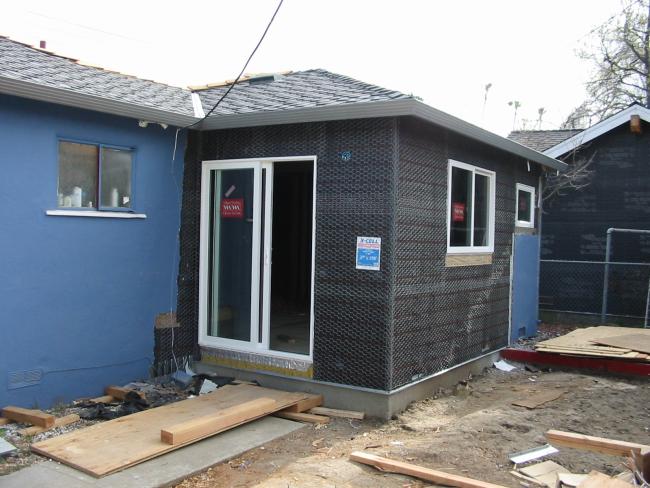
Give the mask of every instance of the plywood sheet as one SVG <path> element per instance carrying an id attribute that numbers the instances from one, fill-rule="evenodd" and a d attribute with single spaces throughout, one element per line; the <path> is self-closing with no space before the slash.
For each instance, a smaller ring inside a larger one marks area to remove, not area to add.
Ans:
<path id="1" fill-rule="evenodd" d="M 567 392 L 563 390 L 547 390 L 527 396 L 526 398 L 512 402 L 513 405 L 520 406 L 530 409 L 536 408 L 546 403 L 557 399 Z"/>
<path id="2" fill-rule="evenodd" d="M 620 348 L 624 348 L 643 353 L 650 354 L 650 334 L 643 334 L 636 333 L 632 334 L 629 334 L 618 336 L 594 339 L 593 342 L 594 342 L 608 346 L 612 346 Z"/>
<path id="3" fill-rule="evenodd" d="M 304 393 L 292 393 L 248 385 L 227 385 L 211 393 L 98 424 L 31 445 L 33 451 L 66 464 L 96 477 L 100 477 L 126 468 L 199 440 L 199 438 L 172 446 L 161 441 L 161 429 L 176 424 L 192 420 L 260 398 L 269 398 L 276 402 L 270 413 L 290 406 L 311 396 Z M 227 427 L 231 428 L 264 415 L 257 416 Z M 215 435 L 214 431 L 204 436 Z"/>

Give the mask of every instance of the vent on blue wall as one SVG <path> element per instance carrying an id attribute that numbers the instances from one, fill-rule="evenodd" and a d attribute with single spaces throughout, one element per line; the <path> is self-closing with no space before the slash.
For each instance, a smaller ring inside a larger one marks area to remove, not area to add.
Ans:
<path id="1" fill-rule="evenodd" d="M 42 380 L 43 375 L 43 371 L 39 369 L 34 369 L 32 370 L 13 371 L 8 373 L 8 389 L 13 389 L 22 388 L 39 384 Z"/>

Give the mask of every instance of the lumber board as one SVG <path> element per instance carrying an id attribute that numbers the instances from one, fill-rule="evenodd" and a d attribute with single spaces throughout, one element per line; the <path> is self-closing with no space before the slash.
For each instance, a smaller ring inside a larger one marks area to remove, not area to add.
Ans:
<path id="1" fill-rule="evenodd" d="M 0 426 L 8 424 L 13 422 L 13 420 L 7 418 L 1 417 L 0 418 Z"/>
<path id="2" fill-rule="evenodd" d="M 192 440 L 206 437 L 227 430 L 231 425 L 240 424 L 251 418 L 256 418 L 265 415 L 274 411 L 276 403 L 275 400 L 268 398 L 259 398 L 245 403 L 224 409 L 205 416 L 194 419 L 162 429 L 161 432 L 161 439 L 164 443 L 173 445 L 186 443 Z"/>
<path id="3" fill-rule="evenodd" d="M 643 449 L 650 448 L 650 446 L 623 441 L 568 432 L 554 430 L 550 430 L 545 434 L 550 444 L 556 447 L 566 447 L 585 450 L 605 454 L 621 456 L 630 456 L 630 452 L 640 453 Z"/>
<path id="4" fill-rule="evenodd" d="M 51 428 L 55 422 L 55 417 L 39 410 L 35 410 L 12 406 L 9 406 L 2 409 L 2 416 L 4 417 L 20 423 L 27 423 L 46 428 Z"/>
<path id="5" fill-rule="evenodd" d="M 632 485 L 620 479 L 612 478 L 598 471 L 591 471 L 585 480 L 578 485 L 578 488 L 631 488 Z"/>
<path id="6" fill-rule="evenodd" d="M 127 394 L 132 391 L 136 393 L 140 398 L 144 398 L 146 396 L 141 392 L 134 390 L 116 386 L 109 386 L 105 388 L 105 395 L 114 397 L 116 399 L 123 401 L 125 400 Z"/>
<path id="7" fill-rule="evenodd" d="M 309 410 L 312 408 L 321 406 L 323 403 L 323 395 L 309 395 L 308 397 L 300 401 L 286 409 L 283 411 L 290 412 L 301 413 Z"/>
<path id="8" fill-rule="evenodd" d="M 650 329 L 641 329 L 621 327 L 603 326 L 596 327 L 580 328 L 562 336 L 546 340 L 538 343 L 536 347 L 555 346 L 574 348 L 577 347 L 595 347 L 593 340 L 602 339 L 610 337 L 619 336 L 630 333 L 637 333 L 650 336 Z"/>
<path id="9" fill-rule="evenodd" d="M 45 432 L 57 427 L 67 426 L 80 420 L 79 415 L 75 414 L 71 414 L 63 417 L 56 418 L 54 425 L 50 428 L 46 428 L 42 427 L 34 426 L 19 430 L 18 433 L 21 435 L 26 436 L 35 435 L 40 433 Z"/>
<path id="10" fill-rule="evenodd" d="M 518 400 L 512 402 L 513 405 L 518 406 L 524 407 L 530 409 L 534 409 L 544 404 L 557 399 L 567 392 L 564 390 L 547 390 L 527 396 L 526 398 Z"/>
<path id="11" fill-rule="evenodd" d="M 323 407 L 315 407 L 311 409 L 310 408 L 309 413 L 320 415 L 323 415 L 331 417 L 337 417 L 354 419 L 359 420 L 363 420 L 365 417 L 365 413 L 358 411 L 342 410 Z"/>
<path id="12" fill-rule="evenodd" d="M 629 334 L 618 336 L 594 339 L 592 341 L 597 343 L 620 348 L 624 348 L 643 353 L 650 354 L 650 335 L 635 333 L 633 334 Z"/>
<path id="13" fill-rule="evenodd" d="M 89 399 L 88 401 L 92 403 L 104 403 L 108 404 L 113 403 L 117 401 L 117 399 L 111 395 L 106 395 L 98 397 Z"/>
<path id="14" fill-rule="evenodd" d="M 312 414 L 301 412 L 292 412 L 284 410 L 283 411 L 275 412 L 273 415 L 281 418 L 309 423 L 322 424 L 329 423 L 330 418 L 326 416 Z"/>
<path id="15" fill-rule="evenodd" d="M 537 486 L 546 488 L 547 485 L 539 481 L 534 478 L 524 475 L 514 470 L 511 470 L 510 473 L 513 476 L 528 483 L 531 483 Z"/>
<path id="16" fill-rule="evenodd" d="M 407 475 L 440 484 L 460 488 L 503 488 L 502 486 L 469 478 L 427 468 L 386 458 L 363 452 L 356 451 L 350 455 L 350 459 L 357 462 L 373 466 L 383 471 Z"/>
<path id="17" fill-rule="evenodd" d="M 549 488 L 555 488 L 560 474 L 562 473 L 566 474 L 570 473 L 567 469 L 552 461 L 546 461 L 522 468 L 518 470 L 525 475 L 533 478 L 544 484 Z"/>
<path id="18" fill-rule="evenodd" d="M 73 467 L 94 477 L 100 477 L 113 473 L 187 445 L 199 439 L 173 445 L 166 444 L 161 441 L 161 430 L 166 427 L 201 417 L 260 398 L 272 398 L 276 403 L 276 410 L 280 410 L 296 403 L 308 397 L 306 393 L 293 393 L 247 385 L 226 385 L 210 393 L 97 424 L 33 444 L 32 451 Z"/>

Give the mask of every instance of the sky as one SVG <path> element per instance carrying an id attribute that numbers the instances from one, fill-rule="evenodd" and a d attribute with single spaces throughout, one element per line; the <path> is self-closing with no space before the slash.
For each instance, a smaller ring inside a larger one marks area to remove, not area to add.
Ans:
<path id="1" fill-rule="evenodd" d="M 588 38 L 589 31 L 623 9 L 619 0 L 391 0 L 285 0 L 266 38 L 246 72 L 261 73 L 321 68 L 420 97 L 428 104 L 504 136 L 513 129 L 555 129 L 585 97 L 584 84 L 590 74 L 590 65 L 576 56 L 576 51 Z M 202 85 L 235 78 L 257 42 L 276 7 L 277 0 L 201 1 L 181 2 L 176 1 L 114 0 L 110 2 L 33 0 L 2 5 L 0 34 L 35 46 L 44 39 L 49 50 L 105 68 L 178 86 Z M 512 101 L 521 102 L 515 121 Z M 546 109 L 540 126 L 537 121 L 540 107 Z M 491 83 L 485 104 L 485 86 Z"/>

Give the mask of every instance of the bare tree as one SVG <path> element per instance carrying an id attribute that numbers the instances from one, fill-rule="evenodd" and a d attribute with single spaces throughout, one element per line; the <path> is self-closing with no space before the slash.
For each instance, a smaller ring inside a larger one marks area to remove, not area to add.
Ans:
<path id="1" fill-rule="evenodd" d="M 567 192 L 580 190 L 585 188 L 590 185 L 593 177 L 594 171 L 591 166 L 596 155 L 596 150 L 587 158 L 574 149 L 568 156 L 562 159 L 568 164 L 568 168 L 565 172 L 547 173 L 543 194 L 543 200 L 546 201 L 553 197 L 564 196 Z M 583 150 L 588 146 L 584 145 L 579 149 Z"/>
<path id="2" fill-rule="evenodd" d="M 516 101 L 510 101 L 509 100 L 508 105 L 513 107 L 514 109 L 513 124 L 512 130 L 515 130 L 516 126 L 517 116 L 518 110 L 521 106 L 522 105 L 520 101 L 514 100 Z"/>
<path id="3" fill-rule="evenodd" d="M 578 56 L 591 62 L 594 68 L 592 78 L 585 84 L 590 99 L 576 108 L 563 125 L 567 128 L 583 128 L 584 124 L 602 120 L 634 103 L 650 108 L 650 0 L 622 0 L 623 9 L 620 14 L 614 16 L 591 32 L 585 45 L 578 51 Z"/>

